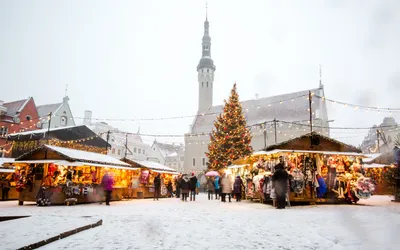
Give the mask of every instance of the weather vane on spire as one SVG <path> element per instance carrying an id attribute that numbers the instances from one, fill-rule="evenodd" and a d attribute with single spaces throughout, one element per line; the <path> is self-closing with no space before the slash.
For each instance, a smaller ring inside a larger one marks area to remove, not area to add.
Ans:
<path id="1" fill-rule="evenodd" d="M 322 67 L 320 63 L 319 67 L 320 81 L 320 86 L 322 89 Z"/>
<path id="2" fill-rule="evenodd" d="M 65 95 L 66 96 L 67 96 L 68 88 L 68 84 L 66 84 Z"/>

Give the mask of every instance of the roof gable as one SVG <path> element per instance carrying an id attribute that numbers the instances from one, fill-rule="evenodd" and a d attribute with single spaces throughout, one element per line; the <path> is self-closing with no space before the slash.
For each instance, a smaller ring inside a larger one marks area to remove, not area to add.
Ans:
<path id="1" fill-rule="evenodd" d="M 43 117 L 48 116 L 51 111 L 53 114 L 64 104 L 62 103 L 57 103 L 55 104 L 50 104 L 37 106 L 37 110 L 39 115 L 39 117 Z"/>
<path id="2" fill-rule="evenodd" d="M 25 106 L 29 101 L 32 97 L 29 97 L 29 98 L 21 100 L 5 103 L 2 105 L 7 108 L 7 116 L 11 116 L 12 117 L 16 115 L 22 111 Z"/>
<path id="3" fill-rule="evenodd" d="M 329 137 L 327 137 L 316 132 L 305 134 L 295 138 L 276 144 L 268 146 L 263 150 L 268 151 L 278 149 L 304 150 L 325 151 L 349 152 L 361 153 L 361 150 L 353 146 L 339 141 Z M 318 142 L 317 145 L 311 146 L 311 137 Z"/>

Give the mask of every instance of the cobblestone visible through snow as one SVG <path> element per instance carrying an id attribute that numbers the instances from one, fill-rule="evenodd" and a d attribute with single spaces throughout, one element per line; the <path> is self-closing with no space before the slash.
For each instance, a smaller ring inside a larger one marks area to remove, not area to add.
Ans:
<path id="1" fill-rule="evenodd" d="M 174 198 L 157 201 L 149 200 L 138 200 L 115 202 L 109 207 L 97 204 L 80 205 L 68 207 L 62 206 L 46 207 L 26 206 L 20 207 L 14 202 L 0 203 L 0 215 L 23 215 L 42 216 L 50 231 L 59 225 L 60 220 L 85 216 L 92 216 L 103 219 L 103 225 L 47 245 L 42 249 L 220 249 L 327 249 L 331 250 L 340 249 L 397 249 L 400 244 L 400 238 L 397 234 L 400 230 L 400 204 L 391 203 L 389 197 L 381 196 L 375 196 L 359 205 L 332 205 L 302 206 L 292 207 L 285 210 L 277 210 L 268 205 L 253 203 L 245 201 L 241 203 L 222 203 L 216 200 L 208 201 L 205 195 L 200 195 L 195 202 L 184 203 Z M 33 224 L 31 230 L 36 230 Z M 15 226 L 19 227 L 16 219 Z"/>

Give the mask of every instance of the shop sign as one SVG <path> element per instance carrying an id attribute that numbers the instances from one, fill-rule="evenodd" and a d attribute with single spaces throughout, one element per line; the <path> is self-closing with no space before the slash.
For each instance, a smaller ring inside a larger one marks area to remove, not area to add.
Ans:
<path id="1" fill-rule="evenodd" d="M 141 171 L 140 182 L 142 184 L 147 184 L 149 180 L 149 171 L 147 170 L 143 170 Z"/>

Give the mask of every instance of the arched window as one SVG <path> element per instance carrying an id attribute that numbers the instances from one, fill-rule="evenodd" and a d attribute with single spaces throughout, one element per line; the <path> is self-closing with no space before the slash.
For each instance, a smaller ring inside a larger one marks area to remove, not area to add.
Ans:
<path id="1" fill-rule="evenodd" d="M 33 118 L 29 115 L 27 115 L 26 118 L 27 121 L 31 121 L 32 119 Z"/>
<path id="2" fill-rule="evenodd" d="M 202 82 L 202 87 L 204 87 L 204 82 Z"/>
<path id="3" fill-rule="evenodd" d="M 206 86 L 208 87 L 208 81 Z"/>
<path id="4" fill-rule="evenodd" d="M 66 116 L 61 116 L 60 120 L 61 118 L 60 122 L 61 126 L 66 126 L 67 124 L 68 119 L 67 118 Z"/>
<path id="5" fill-rule="evenodd" d="M 207 69 L 207 73 L 209 73 L 209 69 Z"/>

